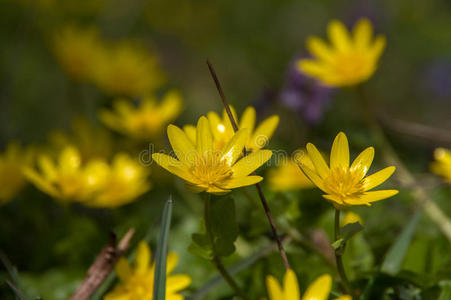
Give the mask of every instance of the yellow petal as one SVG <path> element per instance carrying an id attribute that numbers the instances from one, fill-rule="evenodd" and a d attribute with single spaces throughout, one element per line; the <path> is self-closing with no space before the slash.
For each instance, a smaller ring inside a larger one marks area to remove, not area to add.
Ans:
<path id="1" fill-rule="evenodd" d="M 185 180 L 191 181 L 195 181 L 192 175 L 186 170 L 185 171 L 185 167 L 181 162 L 174 158 L 168 155 L 160 153 L 153 153 L 152 158 L 155 162 L 168 171 L 181 178 Z"/>
<path id="2" fill-rule="evenodd" d="M 246 108 L 241 117 L 240 123 L 239 126 L 240 129 L 245 128 L 246 128 L 250 131 L 248 132 L 253 132 L 256 120 L 256 112 L 254 108 L 250 106 Z"/>
<path id="3" fill-rule="evenodd" d="M 228 193 L 232 190 L 223 189 L 218 187 L 215 187 L 211 186 L 213 187 L 208 187 L 206 191 L 206 192 L 217 195 L 223 195 Z"/>
<path id="4" fill-rule="evenodd" d="M 194 145 L 196 144 L 196 137 L 197 133 L 196 131 L 196 127 L 192 125 L 185 125 L 183 128 L 183 130 L 187 136 Z"/>
<path id="5" fill-rule="evenodd" d="M 186 165 L 191 166 L 193 162 L 197 160 L 198 156 L 197 152 L 193 144 L 182 130 L 176 126 L 170 124 L 167 129 L 167 134 L 173 150 L 178 159 Z"/>
<path id="6" fill-rule="evenodd" d="M 201 155 L 207 152 L 211 153 L 213 149 L 213 138 L 208 120 L 206 117 L 202 116 L 198 121 L 197 128 L 197 135 L 196 139 L 197 145 L 196 144 L 197 150 Z"/>
<path id="7" fill-rule="evenodd" d="M 359 215 L 351 211 L 347 211 L 344 216 L 344 217 L 341 222 L 341 226 L 343 227 L 348 224 L 359 222 L 362 226 L 363 225 L 363 221 Z"/>
<path id="8" fill-rule="evenodd" d="M 344 25 L 344 24 L 337 20 L 332 20 L 328 25 L 328 36 L 333 45 L 338 51 L 343 52 L 345 52 L 350 49 L 351 43 L 348 31 Z"/>
<path id="9" fill-rule="evenodd" d="M 334 299 L 336 300 L 352 300 L 352 297 L 348 295 L 344 295 L 337 298 Z"/>
<path id="10" fill-rule="evenodd" d="M 331 289 L 332 281 L 331 275 L 325 274 L 316 279 L 312 284 L 310 284 L 303 296 L 301 300 L 327 300 Z"/>
<path id="11" fill-rule="evenodd" d="M 346 135 L 342 132 L 340 132 L 336 137 L 334 140 L 331 151 L 330 158 L 330 166 L 332 169 L 339 168 L 339 167 L 347 169 L 349 166 L 349 146 L 348 141 Z"/>
<path id="12" fill-rule="evenodd" d="M 276 115 L 272 115 L 274 116 L 269 117 L 259 124 L 252 136 L 250 143 L 250 147 L 252 150 L 256 150 L 265 147 L 268 143 L 277 127 L 279 122 L 279 117 Z"/>
<path id="13" fill-rule="evenodd" d="M 69 146 L 69 147 L 64 148 L 60 155 L 59 160 L 59 168 L 60 166 L 62 172 L 67 173 L 69 173 L 73 172 L 79 168 L 81 164 L 81 157 L 79 151 L 74 147 Z"/>
<path id="14" fill-rule="evenodd" d="M 361 178 L 365 176 L 369 169 L 372 163 L 374 156 L 374 148 L 372 147 L 368 147 L 358 155 L 356 159 L 353 162 L 350 168 L 352 172 L 360 172 Z"/>
<path id="15" fill-rule="evenodd" d="M 150 266 L 151 256 L 150 248 L 149 247 L 147 243 L 143 241 L 141 241 L 138 246 L 135 255 L 135 272 L 138 274 L 142 275 L 146 273 Z"/>
<path id="16" fill-rule="evenodd" d="M 272 276 L 270 275 L 266 277 L 266 284 L 270 300 L 285 300 L 284 297 L 284 295 L 280 285 L 276 279 Z"/>
<path id="17" fill-rule="evenodd" d="M 167 274 L 170 274 L 175 268 L 178 262 L 179 258 L 177 254 L 178 253 L 173 252 L 169 252 L 167 256 Z"/>
<path id="18" fill-rule="evenodd" d="M 34 184 L 37 188 L 55 198 L 61 198 L 62 196 L 60 192 L 46 179 L 44 178 L 34 170 L 30 168 L 25 168 L 23 171 L 24 174 L 29 181 Z"/>
<path id="19" fill-rule="evenodd" d="M 336 203 L 340 205 L 343 205 L 344 203 L 342 199 L 338 196 L 337 195 L 325 194 L 327 195 L 322 195 L 323 197 L 324 198 L 328 200 Z"/>
<path id="20" fill-rule="evenodd" d="M 178 274 L 177 275 L 173 275 L 168 277 L 166 283 L 166 288 L 167 292 L 173 293 L 181 290 L 187 287 L 191 284 L 191 279 L 188 275 Z"/>
<path id="21" fill-rule="evenodd" d="M 233 165 L 232 169 L 234 177 L 247 176 L 269 160 L 272 155 L 272 151 L 268 150 L 259 150 L 248 155 L 240 159 L 237 163 Z"/>
<path id="22" fill-rule="evenodd" d="M 56 168 L 54 163 L 49 156 L 45 155 L 42 155 L 38 158 L 37 163 L 43 174 L 43 176 L 46 180 L 53 181 L 57 179 L 58 177 L 58 172 Z"/>
<path id="23" fill-rule="evenodd" d="M 132 275 L 132 271 L 129 263 L 126 258 L 122 257 L 120 257 L 115 266 L 115 270 L 119 279 L 123 282 L 127 282 L 128 280 Z"/>
<path id="24" fill-rule="evenodd" d="M 397 194 L 398 194 L 398 190 L 382 190 L 378 191 L 366 192 L 360 198 L 362 201 L 373 202 L 385 199 L 393 196 Z"/>
<path id="25" fill-rule="evenodd" d="M 224 186 L 221 186 L 221 188 L 226 189 L 232 189 L 244 186 L 252 185 L 257 183 L 264 179 L 260 176 L 247 176 L 245 177 L 241 177 L 235 178 L 228 180 Z"/>
<path id="26" fill-rule="evenodd" d="M 370 53 L 374 59 L 378 59 L 381 55 L 386 45 L 386 40 L 385 36 L 378 36 L 372 46 L 371 49 Z"/>
<path id="27" fill-rule="evenodd" d="M 319 176 L 324 179 L 329 176 L 330 171 L 322 155 L 321 154 L 313 144 L 309 143 L 306 145 L 306 149 L 311 160 Z"/>
<path id="28" fill-rule="evenodd" d="M 226 110 L 227 109 L 223 109 L 222 120 L 223 124 L 226 126 L 226 131 L 230 132 L 234 132 L 234 130 L 228 114 Z M 229 105 L 230 110 L 232 114 L 234 120 L 236 125 L 238 125 L 238 120 L 236 112 L 234 108 L 234 107 Z"/>
<path id="29" fill-rule="evenodd" d="M 323 180 L 321 177 L 307 166 L 297 161 L 298 164 L 300 168 L 306 176 L 309 179 L 319 188 L 323 191 L 327 193 L 327 190 L 324 185 Z"/>
<path id="30" fill-rule="evenodd" d="M 216 112 L 209 112 L 207 115 L 211 128 L 215 140 L 220 140 L 226 133 L 226 128 L 221 119 Z"/>
<path id="31" fill-rule="evenodd" d="M 353 30 L 354 42 L 356 48 L 360 50 L 365 50 L 369 47 L 373 32 L 372 31 L 372 27 L 370 22 L 367 18 L 363 18 L 358 21 Z"/>
<path id="32" fill-rule="evenodd" d="M 231 167 L 243 152 L 244 146 L 246 142 L 248 139 L 249 133 L 248 129 L 241 129 L 237 132 L 236 132 L 232 138 L 224 148 L 222 151 L 222 154 L 221 161 L 223 161 Z"/>
<path id="33" fill-rule="evenodd" d="M 175 91 L 169 91 L 164 97 L 160 105 L 159 112 L 159 117 L 166 121 L 171 121 L 176 117 L 178 116 L 180 112 L 182 107 L 182 103 L 181 99 L 180 94 Z"/>
<path id="34" fill-rule="evenodd" d="M 190 191 L 194 193 L 199 193 L 207 190 L 207 187 L 205 185 L 201 185 L 194 183 L 188 182 L 190 181 L 185 181 L 185 187 Z"/>
<path id="35" fill-rule="evenodd" d="M 300 298 L 300 293 L 298 284 L 296 276 L 293 270 L 289 269 L 290 270 L 287 270 L 284 277 L 284 281 L 283 285 L 284 287 L 285 300 L 299 300 Z"/>
<path id="36" fill-rule="evenodd" d="M 315 60 L 309 59 L 300 59 L 297 64 L 297 68 L 303 73 L 308 75 L 312 77 L 319 77 L 323 76 L 323 74 L 327 72 L 327 70 L 325 66 L 319 62 Z"/>
<path id="37" fill-rule="evenodd" d="M 307 40 L 307 47 L 311 54 L 321 60 L 329 62 L 333 59 L 333 52 L 330 48 L 322 39 L 315 37 L 309 37 Z"/>
<path id="38" fill-rule="evenodd" d="M 394 166 L 390 166 L 383 169 L 365 178 L 364 179 L 363 183 L 364 187 L 364 191 L 367 191 L 383 183 L 384 182 L 392 175 L 396 168 Z"/>

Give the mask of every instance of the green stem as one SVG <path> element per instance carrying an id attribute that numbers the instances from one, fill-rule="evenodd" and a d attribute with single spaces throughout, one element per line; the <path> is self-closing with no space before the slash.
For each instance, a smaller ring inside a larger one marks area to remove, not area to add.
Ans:
<path id="1" fill-rule="evenodd" d="M 403 185 L 411 189 L 413 195 L 418 205 L 419 205 L 423 208 L 425 212 L 438 227 L 451 243 L 451 221 L 436 204 L 431 199 L 427 192 L 417 181 L 404 164 L 386 137 L 380 125 L 372 112 L 368 101 L 363 90 L 362 86 L 358 86 L 356 91 L 358 95 L 359 102 L 369 127 L 372 131 L 378 145 L 383 149 L 383 153 L 387 162 L 396 166 L 397 170 L 395 174 Z"/>
<path id="2" fill-rule="evenodd" d="M 351 285 L 346 275 L 343 264 L 342 259 L 343 252 L 342 252 L 340 248 L 339 248 L 335 250 L 335 254 L 337 269 L 339 275 L 346 293 L 350 295 L 355 299 Z M 340 238 L 340 210 L 336 209 L 335 210 L 335 214 L 334 233 L 334 237 L 335 241 L 339 240 Z M 345 245 L 341 246 L 345 248 Z"/>
<path id="3" fill-rule="evenodd" d="M 239 296 L 243 299 L 248 299 L 246 295 L 237 284 L 224 266 L 222 262 L 220 257 L 216 254 L 216 250 L 215 246 L 214 239 L 211 227 L 209 214 L 210 210 L 211 200 L 211 194 L 206 193 L 205 197 L 204 208 L 204 219 L 207 236 L 211 246 L 213 254 L 213 258 L 211 260 L 212 264 L 214 265 L 225 280 L 234 291 Z"/>

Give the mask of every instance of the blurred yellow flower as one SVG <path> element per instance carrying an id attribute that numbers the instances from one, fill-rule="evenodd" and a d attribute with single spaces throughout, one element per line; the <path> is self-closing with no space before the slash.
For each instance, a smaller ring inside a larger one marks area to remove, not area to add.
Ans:
<path id="1" fill-rule="evenodd" d="M 155 54 L 142 46 L 128 41 L 123 41 L 116 44 L 107 45 L 104 50 L 104 53 L 98 57 L 95 70 L 93 72 L 93 81 L 98 87 L 108 94 L 116 96 L 133 97 L 141 97 L 149 94 L 164 83 L 165 77 L 159 66 L 158 60 Z"/>
<path id="2" fill-rule="evenodd" d="M 306 147 L 308 154 L 315 168 L 311 168 L 299 161 L 297 161 L 302 170 L 311 181 L 319 188 L 327 194 L 322 197 L 331 201 L 337 209 L 341 209 L 347 206 L 356 205 L 371 205 L 371 202 L 378 201 L 392 196 L 397 194 L 398 190 L 390 190 L 368 191 L 384 182 L 392 175 L 395 170 L 394 166 L 388 167 L 369 176 L 365 177 L 370 167 L 374 157 L 374 147 L 369 147 L 359 154 L 350 167 L 350 160 L 348 140 L 344 133 L 340 132 L 336 137 L 333 143 L 330 156 L 330 168 L 320 153 L 314 145 L 309 142 Z"/>
<path id="3" fill-rule="evenodd" d="M 154 281 L 155 263 L 151 261 L 151 254 L 149 246 L 143 240 L 138 246 L 135 256 L 133 267 L 124 257 L 120 258 L 116 265 L 115 269 L 120 281 L 111 292 L 105 295 L 104 300 L 153 300 L 153 287 Z M 179 292 L 190 285 L 192 279 L 187 275 L 183 274 L 171 275 L 178 262 L 178 255 L 172 251 L 167 257 L 167 266 L 166 289 L 165 300 L 180 300 L 185 298 Z"/>
<path id="4" fill-rule="evenodd" d="M 98 34 L 98 30 L 93 27 L 84 28 L 71 25 L 69 25 L 62 28 L 54 35 L 53 46 L 54 54 L 65 72 L 74 79 L 80 81 L 87 81 L 91 79 L 93 70 L 98 67 L 97 66 L 98 55 L 104 50 Z"/>
<path id="5" fill-rule="evenodd" d="M 99 117 L 105 125 L 112 129 L 135 138 L 147 140 L 159 138 L 168 124 L 176 119 L 180 113 L 182 108 L 182 101 L 180 95 L 174 91 L 169 91 L 159 104 L 155 98 L 144 98 L 137 108 L 130 102 L 126 100 L 117 100 L 114 104 L 114 110 L 109 110 L 105 109 L 100 111 Z"/>
<path id="6" fill-rule="evenodd" d="M 373 31 L 371 23 L 368 19 L 362 19 L 357 22 L 354 28 L 351 36 L 344 24 L 336 20 L 331 21 L 328 25 L 328 35 L 331 42 L 330 46 L 325 43 L 322 39 L 315 37 L 310 37 L 307 41 L 307 47 L 314 58 L 312 59 L 301 59 L 298 63 L 298 68 L 303 72 L 317 79 L 325 85 L 337 87 L 355 85 L 369 79 L 373 74 L 377 68 L 379 58 L 385 48 L 386 40 L 384 36 L 378 36 L 373 40 Z"/>
<path id="7" fill-rule="evenodd" d="M 316 279 L 312 284 L 310 284 L 301 299 L 301 296 L 297 278 L 293 270 L 290 269 L 286 271 L 283 282 L 283 286 L 280 285 L 276 278 L 270 275 L 266 279 L 266 284 L 270 300 L 328 300 L 332 284 L 332 280 L 331 275 L 325 274 Z M 349 295 L 344 295 L 334 300 L 353 300 Z"/>
<path id="8" fill-rule="evenodd" d="M 30 163 L 31 153 L 28 151 L 21 148 L 19 144 L 15 142 L 10 142 L 7 146 L 4 152 L 0 154 L 0 205 L 7 203 L 19 193 L 25 185 L 26 181 L 22 171 L 22 169 Z"/>
<path id="9" fill-rule="evenodd" d="M 434 151 L 434 155 L 435 161 L 430 164 L 430 168 L 432 172 L 443 177 L 447 182 L 451 183 L 451 151 L 443 148 L 438 148 Z"/>
<path id="10" fill-rule="evenodd" d="M 117 154 L 114 158 L 111 166 L 102 159 L 95 159 L 87 162 L 83 162 L 79 149 L 72 146 L 66 146 L 61 152 L 56 163 L 49 155 L 45 154 L 38 156 L 37 163 L 39 169 L 28 167 L 24 168 L 24 174 L 37 188 L 63 203 L 80 202 L 85 206 L 102 207 L 116 207 L 130 202 L 149 189 L 150 185 L 147 181 L 148 170 L 125 154 Z"/>
<path id="11" fill-rule="evenodd" d="M 104 128 L 95 126 L 86 119 L 82 117 L 73 118 L 71 132 L 69 133 L 59 130 L 53 131 L 50 135 L 50 141 L 53 147 L 60 150 L 69 145 L 73 145 L 77 147 L 80 152 L 83 161 L 87 161 L 98 158 L 106 159 L 110 157 L 113 150 L 113 142 L 111 134 Z"/>
<path id="12" fill-rule="evenodd" d="M 277 167 L 269 170 L 267 176 L 269 185 L 272 190 L 277 191 L 282 191 L 297 190 L 301 189 L 314 187 L 314 185 L 305 175 L 299 168 L 298 164 L 296 163 L 295 159 L 289 158 L 284 158 L 280 160 L 280 165 Z M 310 159 L 308 155 L 303 155 L 298 158 L 304 164 L 313 169 L 313 164 Z M 296 151 L 296 153 L 305 153 L 300 151 Z"/>
<path id="13" fill-rule="evenodd" d="M 214 142 L 209 121 L 206 117 L 202 116 L 197 123 L 196 134 L 196 143 L 193 143 L 181 129 L 173 125 L 169 125 L 167 131 L 169 140 L 177 159 L 165 154 L 159 153 L 152 154 L 152 157 L 158 164 L 170 172 L 185 180 L 186 186 L 193 192 L 205 192 L 216 194 L 224 194 L 230 192 L 231 189 L 254 184 L 261 181 L 263 178 L 259 176 L 249 175 L 268 160 L 273 153 L 269 150 L 258 150 L 242 158 L 245 143 L 248 140 L 249 130 L 245 128 L 238 131 L 229 141 L 224 147 L 218 150 L 213 146 Z"/>
<path id="14" fill-rule="evenodd" d="M 344 227 L 345 225 L 358 222 L 359 223 L 362 225 L 364 224 L 362 218 L 357 214 L 351 211 L 347 211 L 344 216 L 344 217 L 341 222 L 341 226 Z"/>
<path id="15" fill-rule="evenodd" d="M 252 107 L 247 107 L 241 117 L 239 122 L 235 110 L 230 106 L 233 115 L 235 120 L 238 124 L 239 129 L 245 128 L 249 130 L 249 137 L 246 143 L 246 150 L 250 152 L 258 150 L 266 146 L 269 142 L 269 141 L 277 127 L 279 122 L 279 117 L 276 115 L 271 116 L 263 121 L 255 128 L 256 122 L 256 110 Z M 215 112 L 211 111 L 206 115 L 210 125 L 214 140 L 214 147 L 216 150 L 221 149 L 228 143 L 235 133 L 229 118 L 225 110 L 223 110 L 222 118 Z M 193 143 L 196 141 L 195 127 L 192 125 L 186 125 L 183 129 Z"/>

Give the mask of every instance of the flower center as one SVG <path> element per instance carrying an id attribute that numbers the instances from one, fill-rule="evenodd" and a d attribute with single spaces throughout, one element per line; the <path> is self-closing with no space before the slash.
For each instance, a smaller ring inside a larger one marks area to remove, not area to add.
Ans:
<path id="1" fill-rule="evenodd" d="M 357 198 L 364 193 L 364 187 L 362 179 L 362 174 L 358 171 L 352 171 L 348 168 L 344 168 L 338 167 L 339 168 L 332 169 L 329 176 L 323 181 L 325 185 L 330 194 L 335 195 L 341 198 L 344 203 L 346 199 L 353 198 Z"/>
<path id="2" fill-rule="evenodd" d="M 225 161 L 221 161 L 221 155 L 220 151 L 209 151 L 211 152 L 206 152 L 198 158 L 191 169 L 191 173 L 200 181 L 204 184 L 208 186 L 215 186 L 219 183 L 224 181 L 228 179 L 232 176 L 232 171 L 231 166 L 227 165 Z"/>
<path id="3" fill-rule="evenodd" d="M 340 74 L 341 78 L 349 80 L 360 80 L 365 78 L 369 76 L 371 70 L 370 61 L 366 57 L 359 53 L 345 53 L 338 56 L 335 62 L 334 68 L 337 74 Z"/>

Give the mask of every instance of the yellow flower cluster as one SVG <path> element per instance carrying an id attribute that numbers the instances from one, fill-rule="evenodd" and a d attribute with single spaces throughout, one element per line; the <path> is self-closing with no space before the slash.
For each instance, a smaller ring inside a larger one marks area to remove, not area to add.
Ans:
<path id="1" fill-rule="evenodd" d="M 113 96 L 141 97 L 149 94 L 164 83 L 165 77 L 159 66 L 158 57 L 140 44 L 128 41 L 122 41 L 115 43 L 108 42 L 101 39 L 96 28 L 90 27 L 85 28 L 71 25 L 62 28 L 54 34 L 53 46 L 54 52 L 57 59 L 66 73 L 70 76 L 79 81 L 92 82 L 106 93 Z"/>
<path id="2" fill-rule="evenodd" d="M 451 183 L 451 151 L 447 149 L 442 148 L 438 148 L 434 151 L 434 155 L 435 161 L 430 164 L 430 168 L 432 172 L 443 177 L 447 182 Z"/>
<path id="3" fill-rule="evenodd" d="M 38 156 L 37 161 L 38 169 L 27 167 L 23 170 L 25 175 L 37 188 L 64 203 L 79 202 L 86 206 L 97 207 L 115 207 L 129 203 L 151 188 L 147 178 L 148 170 L 124 153 L 116 154 L 111 164 L 101 159 L 95 159 L 84 163 L 78 149 L 72 146 L 66 146 L 61 152 L 58 158 L 58 161 L 54 161 L 49 155 L 43 154 Z"/>
<path id="4" fill-rule="evenodd" d="M 153 291 L 155 267 L 155 263 L 151 261 L 151 253 L 148 244 L 142 241 L 138 246 L 135 256 L 134 263 L 132 267 L 125 258 L 120 258 L 116 265 L 115 269 L 120 281 L 111 292 L 105 295 L 104 300 L 153 300 Z M 165 299 L 170 300 L 181 300 L 185 298 L 179 292 L 190 285 L 192 279 L 187 275 L 182 274 L 170 275 L 177 265 L 178 259 L 177 253 L 168 253 L 167 260 L 166 290 Z"/>

